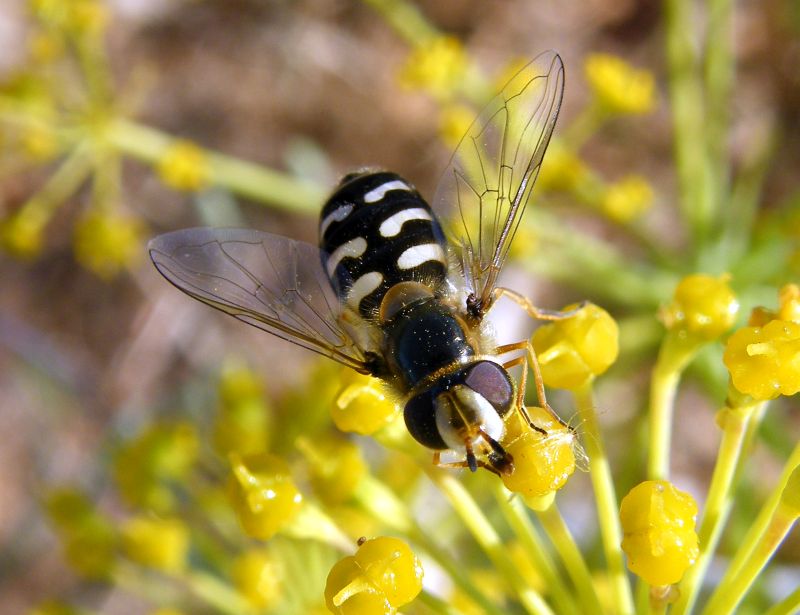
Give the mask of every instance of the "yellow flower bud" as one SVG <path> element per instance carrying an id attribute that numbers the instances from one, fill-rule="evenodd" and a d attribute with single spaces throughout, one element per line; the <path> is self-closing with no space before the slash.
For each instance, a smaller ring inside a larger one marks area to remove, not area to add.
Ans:
<path id="1" fill-rule="evenodd" d="M 618 354 L 618 326 L 612 317 L 603 309 L 593 304 L 588 304 L 573 317 L 551 322 L 537 329 L 532 338 L 532 343 L 537 354 L 545 384 L 554 388 L 574 389 L 584 385 L 592 378 L 606 371 L 615 360 Z M 574 309 L 578 305 L 569 305 L 564 310 Z"/>
<path id="2" fill-rule="evenodd" d="M 197 191 L 207 186 L 210 180 L 211 170 L 208 157 L 204 150 L 189 141 L 176 141 L 164 154 L 158 165 L 158 173 L 164 184 L 178 190 L 191 191 Z"/>
<path id="3" fill-rule="evenodd" d="M 457 38 L 449 36 L 439 36 L 419 45 L 413 49 L 398 76 L 401 86 L 410 89 L 423 89 L 440 98 L 444 98 L 451 94 L 458 86 L 462 79 L 467 67 L 467 57 L 462 44 Z"/>
<path id="4" fill-rule="evenodd" d="M 40 253 L 43 245 L 43 230 L 49 219 L 49 215 L 45 215 L 41 208 L 35 208 L 28 210 L 22 210 L 16 214 L 0 222 L 0 246 L 6 251 L 12 255 L 22 259 L 31 259 Z"/>
<path id="5" fill-rule="evenodd" d="M 405 542 L 393 537 L 378 537 L 361 544 L 355 556 L 346 557 L 333 566 L 329 574 L 325 590 L 326 605 L 332 613 L 345 615 L 392 614 L 400 607 L 411 602 L 421 592 L 423 572 L 421 563 Z"/>
<path id="6" fill-rule="evenodd" d="M 626 223 L 636 218 L 651 207 L 654 199 L 654 192 L 649 182 L 642 177 L 635 175 L 630 175 L 608 187 L 601 201 L 602 210 L 610 218 L 621 223 Z"/>
<path id="7" fill-rule="evenodd" d="M 269 434 L 269 425 L 271 413 L 265 397 L 262 382 L 254 372 L 243 365 L 229 362 L 223 367 L 219 388 L 220 403 L 214 425 L 214 441 L 217 451 L 223 455 L 233 452 L 244 454 L 261 452 L 267 449 Z"/>
<path id="8" fill-rule="evenodd" d="M 781 320 L 772 320 L 762 327 L 744 327 L 738 330 L 729 338 L 723 358 L 724 362 L 730 373 L 733 386 L 739 391 L 761 401 L 773 399 L 781 395 L 792 395 L 800 391 L 800 324 Z"/>
<path id="9" fill-rule="evenodd" d="M 526 409 L 533 423 L 546 431 L 547 435 L 542 434 L 522 422 L 516 414 L 510 419 L 509 434 L 511 440 L 507 443 L 503 443 L 508 453 L 512 455 L 514 462 L 514 471 L 509 475 L 502 476 L 503 483 L 511 491 L 527 497 L 540 498 L 563 487 L 569 477 L 575 471 L 575 458 L 573 448 L 575 441 L 574 433 L 556 421 L 544 408 L 530 407 Z M 511 420 L 517 425 L 516 429 L 511 427 Z"/>
<path id="10" fill-rule="evenodd" d="M 389 423 L 398 414 L 399 410 L 393 399 L 387 396 L 384 387 L 378 379 L 353 373 L 349 381 L 339 392 L 331 409 L 331 417 L 339 430 L 366 435 L 371 435 Z"/>
<path id="11" fill-rule="evenodd" d="M 628 558 L 628 568 L 652 586 L 659 586 L 677 583 L 699 555 L 698 538 L 694 529 L 697 512 L 697 506 L 692 496 L 677 489 L 666 480 L 640 482 L 621 501 L 620 517 L 623 531 L 622 548 Z"/>
<path id="12" fill-rule="evenodd" d="M 472 124 L 475 118 L 475 111 L 470 107 L 460 104 L 451 104 L 444 107 L 440 112 L 439 127 L 439 132 L 440 136 L 446 145 L 452 149 L 456 148 Z"/>
<path id="13" fill-rule="evenodd" d="M 304 455 L 308 463 L 309 476 L 311 484 L 316 494 L 327 504 L 333 506 L 343 503 L 352 496 L 361 480 L 367 474 L 367 466 L 361 453 L 361 449 L 351 442 L 339 439 L 319 440 L 311 441 L 302 437 L 296 444 Z"/>
<path id="14" fill-rule="evenodd" d="M 288 464 L 278 457 L 267 454 L 254 454 L 242 456 L 232 453 L 230 457 L 232 468 L 232 472 L 228 485 L 229 499 L 245 532 L 253 537 L 265 540 L 270 538 L 293 519 L 301 507 L 302 497 L 291 478 Z"/>
<path id="15" fill-rule="evenodd" d="M 754 308 L 750 316 L 748 323 L 749 326 L 759 327 L 765 325 L 772 320 L 781 320 L 800 323 L 800 287 L 795 284 L 786 284 L 779 291 L 779 307 L 777 312 L 761 306 Z"/>
<path id="16" fill-rule="evenodd" d="M 585 73 L 588 83 L 601 105 L 610 112 L 625 114 L 642 114 L 651 112 L 655 105 L 655 80 L 651 71 L 635 69 L 620 58 L 612 55 L 599 53 L 588 55 L 584 67 Z"/>
<path id="17" fill-rule="evenodd" d="M 262 549 L 251 549 L 239 555 L 233 563 L 232 576 L 234 584 L 238 590 L 254 608 L 261 610 L 270 608 L 277 602 L 281 595 L 281 586 L 283 573 L 280 563 L 266 551 Z"/>
<path id="18" fill-rule="evenodd" d="M 585 164 L 575 152 L 568 149 L 558 141 L 553 141 L 550 145 L 546 156 L 543 162 L 537 182 L 539 188 L 545 190 L 556 190 L 567 191 L 574 190 L 588 176 L 588 170 Z"/>
<path id="19" fill-rule="evenodd" d="M 711 341 L 725 333 L 733 324 L 739 308 L 739 303 L 728 283 L 730 276 L 724 275 L 717 277 L 701 274 L 694 274 L 683 278 L 676 288 L 672 302 L 660 311 L 660 318 L 667 328 L 684 336 L 691 336 L 702 341 Z"/>
<path id="20" fill-rule="evenodd" d="M 62 537 L 64 548 L 65 559 L 70 566 L 79 576 L 93 580 L 106 580 L 112 573 L 116 562 L 117 540 L 116 532 L 110 522 L 97 515 L 91 521 L 83 523 L 80 527 L 64 533 Z"/>
<path id="21" fill-rule="evenodd" d="M 127 556 L 132 560 L 144 566 L 169 573 L 175 573 L 180 571 L 185 567 L 187 554 L 189 546 L 189 531 L 184 523 L 176 519 L 163 519 L 152 517 L 139 516 L 126 521 L 122 528 L 122 536 L 123 548 Z"/>
<path id="22" fill-rule="evenodd" d="M 111 279 L 123 269 L 133 264 L 142 256 L 141 239 L 143 228 L 141 222 L 128 216 L 100 211 L 90 211 L 77 222 L 74 231 L 74 248 L 76 259 L 85 267 L 104 279 Z"/>

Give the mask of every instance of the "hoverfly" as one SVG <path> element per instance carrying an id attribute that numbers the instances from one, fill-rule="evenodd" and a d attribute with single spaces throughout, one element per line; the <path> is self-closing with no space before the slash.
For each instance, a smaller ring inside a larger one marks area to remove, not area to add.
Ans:
<path id="1" fill-rule="evenodd" d="M 560 55 L 551 51 L 540 55 L 519 72 L 477 118 L 454 153 L 430 207 L 408 180 L 386 171 L 364 170 L 345 175 L 323 207 L 319 225 L 320 247 L 257 230 L 195 228 L 164 234 L 150 241 L 149 253 L 158 271 L 183 292 L 238 319 L 328 357 L 359 372 L 380 378 L 403 397 L 406 428 L 418 442 L 434 451 L 434 462 L 442 466 L 483 467 L 499 475 L 513 472 L 513 461 L 502 445 L 506 417 L 514 408 L 528 420 L 523 402 L 527 359 L 531 359 L 541 405 L 549 409 L 530 342 L 497 345 L 484 318 L 499 297 L 507 296 L 537 319 L 557 319 L 570 314 L 538 309 L 521 295 L 496 284 L 525 210 L 557 119 L 563 95 L 564 70 Z M 442 464 L 439 454 L 447 449 L 464 456 L 462 461 Z M 516 389 L 508 370 L 521 364 L 524 371 Z M 504 363 L 499 357 L 514 350 L 522 355 Z"/>

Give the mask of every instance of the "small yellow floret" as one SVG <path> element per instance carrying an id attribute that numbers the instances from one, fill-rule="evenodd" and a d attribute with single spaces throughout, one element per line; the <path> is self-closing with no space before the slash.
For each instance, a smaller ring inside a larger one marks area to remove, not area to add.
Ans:
<path id="1" fill-rule="evenodd" d="M 331 409 L 331 417 L 339 430 L 366 435 L 371 435 L 386 425 L 398 415 L 399 409 L 392 399 L 387 396 L 383 385 L 378 379 L 358 374 L 354 374 L 348 377 L 348 381 L 339 392 Z"/>
<path id="2" fill-rule="evenodd" d="M 414 48 L 398 76 L 401 86 L 411 89 L 423 89 L 440 98 L 446 98 L 459 86 L 467 67 L 467 57 L 462 44 L 457 38 L 449 36 L 441 36 L 430 40 Z"/>
<path id="3" fill-rule="evenodd" d="M 240 456 L 231 452 L 230 456 L 232 472 L 228 485 L 229 499 L 245 532 L 250 536 L 264 540 L 269 539 L 294 518 L 302 505 L 302 497 L 291 477 L 288 465 L 284 460 L 269 454 L 256 454 Z"/>
<path id="4" fill-rule="evenodd" d="M 110 279 L 142 257 L 141 238 L 144 230 L 140 221 L 131 217 L 114 213 L 107 213 L 100 211 L 90 211 L 79 220 L 74 229 L 74 248 L 76 259 L 84 266 L 92 271 L 103 279 Z"/>
<path id="5" fill-rule="evenodd" d="M 540 364 L 544 382 L 549 386 L 557 388 L 574 389 L 584 385 L 592 378 L 606 371 L 615 360 L 618 354 L 618 326 L 612 317 L 603 309 L 593 304 L 588 304 L 573 317 L 548 323 L 537 330 L 531 339 Z M 573 309 L 578 305 L 571 305 L 564 308 L 565 311 Z"/>
<path id="6" fill-rule="evenodd" d="M 650 208 L 654 199 L 654 192 L 649 182 L 643 177 L 636 175 L 630 175 L 608 187 L 601 201 L 602 210 L 610 218 L 621 223 L 629 222 L 639 216 Z"/>
<path id="7" fill-rule="evenodd" d="M 214 442 L 216 450 L 223 455 L 233 452 L 244 454 L 261 452 L 267 449 L 269 435 L 269 423 L 271 414 L 264 392 L 264 387 L 258 375 L 244 365 L 234 361 L 227 361 L 223 368 L 219 385 L 219 404 L 214 423 Z"/>
<path id="8" fill-rule="evenodd" d="M 651 71 L 635 69 L 620 58 L 612 55 L 599 53 L 588 55 L 584 67 L 586 78 L 597 99 L 602 106 L 610 112 L 633 114 L 642 114 L 651 112 L 655 105 L 655 80 Z"/>
<path id="9" fill-rule="evenodd" d="M 744 327 L 738 330 L 729 338 L 723 358 L 724 362 L 730 373 L 733 385 L 739 391 L 761 401 L 773 399 L 781 395 L 792 395 L 800 391 L 800 324 L 781 320 L 772 320 L 762 327 Z"/>
<path id="10" fill-rule="evenodd" d="M 309 477 L 315 493 L 327 504 L 333 506 L 343 503 L 353 495 L 361 480 L 367 474 L 367 466 L 361 453 L 361 449 L 353 443 L 342 439 L 312 440 L 302 438 L 298 440 L 297 445 L 303 453 L 308 463 Z"/>
<path id="11" fill-rule="evenodd" d="M 277 602 L 281 595 L 281 586 L 283 571 L 279 562 L 264 549 L 251 549 L 239 555 L 235 560 L 232 567 L 232 576 L 234 584 L 239 592 L 243 595 L 254 608 L 261 610 L 270 608 Z"/>
<path id="12" fill-rule="evenodd" d="M 475 119 L 475 111 L 471 108 L 465 105 L 459 104 L 446 105 L 440 112 L 439 125 L 439 133 L 443 141 L 453 150 L 457 147 Z"/>
<path id="13" fill-rule="evenodd" d="M 164 154 L 158 165 L 158 174 L 163 182 L 174 189 L 186 191 L 195 191 L 205 188 L 210 180 L 211 171 L 208 156 L 205 151 L 192 142 L 186 141 L 176 141 Z"/>
<path id="14" fill-rule="evenodd" d="M 694 274 L 683 278 L 676 288 L 672 302 L 660 310 L 660 318 L 667 328 L 684 336 L 692 336 L 703 341 L 711 341 L 725 333 L 734 323 L 739 307 L 738 300 L 728 284 L 730 276 L 726 274 L 718 277 L 702 274 Z"/>
<path id="15" fill-rule="evenodd" d="M 9 218 L 0 222 L 0 246 L 9 253 L 21 259 L 31 259 L 40 253 L 43 245 L 43 230 L 49 219 L 38 207 L 27 210 L 22 210 Z"/>
<path id="16" fill-rule="evenodd" d="M 164 519 L 140 516 L 126 521 L 122 528 L 122 540 L 125 553 L 131 560 L 148 567 L 166 572 L 175 573 L 180 571 L 185 567 L 187 554 L 189 546 L 189 532 L 187 527 L 183 522 L 176 519 Z"/>
<path id="17" fill-rule="evenodd" d="M 325 590 L 326 605 L 332 613 L 343 615 L 393 614 L 400 607 L 412 601 L 421 592 L 423 572 L 420 561 L 404 541 L 390 537 L 380 537 L 363 542 L 355 555 L 340 560 L 330 571 Z"/>
<path id="18" fill-rule="evenodd" d="M 800 287 L 795 284 L 785 284 L 779 291 L 779 307 L 777 311 L 772 311 L 765 307 L 761 306 L 754 308 L 749 318 L 748 325 L 757 327 L 765 325 L 772 320 L 781 320 L 800 323 Z"/>
<path id="19" fill-rule="evenodd" d="M 628 558 L 628 568 L 652 586 L 659 586 L 677 583 L 699 555 L 698 538 L 694 529 L 698 506 L 690 495 L 680 491 L 667 481 L 645 481 L 632 489 L 621 501 L 620 516 L 623 532 L 622 548 Z"/>
<path id="20" fill-rule="evenodd" d="M 563 487 L 569 477 L 575 471 L 575 457 L 573 449 L 576 436 L 566 427 L 557 422 L 545 409 L 537 407 L 528 407 L 527 411 L 533 423 L 548 433 L 545 435 L 523 424 L 516 413 L 509 421 L 515 423 L 516 427 L 509 426 L 510 443 L 503 442 L 507 452 L 512 455 L 514 462 L 514 470 L 510 475 L 502 476 L 503 483 L 510 491 L 519 493 L 526 497 L 540 498 Z"/>
<path id="21" fill-rule="evenodd" d="M 536 185 L 543 190 L 556 190 L 567 191 L 574 190 L 588 176 L 588 170 L 585 164 L 575 152 L 568 149 L 558 141 L 553 141 L 550 145 L 546 156 L 542 164 Z"/>

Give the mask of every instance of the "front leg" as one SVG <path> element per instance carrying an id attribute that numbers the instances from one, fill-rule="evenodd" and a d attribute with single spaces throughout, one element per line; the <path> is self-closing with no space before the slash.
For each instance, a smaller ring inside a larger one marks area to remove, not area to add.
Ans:
<path id="1" fill-rule="evenodd" d="M 537 307 L 525 296 L 508 288 L 498 287 L 493 290 L 493 300 L 495 301 L 501 297 L 504 296 L 512 300 L 525 310 L 532 319 L 541 320 L 553 321 L 566 319 L 574 316 L 579 312 L 587 305 L 588 301 L 583 301 L 576 307 L 567 311 L 549 310 Z"/>

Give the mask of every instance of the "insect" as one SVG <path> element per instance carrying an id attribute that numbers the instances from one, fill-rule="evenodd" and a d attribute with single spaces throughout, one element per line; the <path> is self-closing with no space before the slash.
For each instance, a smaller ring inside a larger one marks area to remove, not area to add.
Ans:
<path id="1" fill-rule="evenodd" d="M 558 319 L 572 314 L 540 310 L 519 293 L 497 286 L 498 278 L 525 210 L 557 120 L 563 94 L 564 70 L 560 56 L 553 51 L 541 54 L 519 72 L 477 118 L 456 149 L 430 207 L 409 181 L 387 171 L 364 170 L 346 175 L 324 205 L 319 222 L 319 247 L 278 235 L 252 230 L 198 228 L 182 230 L 155 237 L 149 244 L 150 255 L 159 272 L 183 292 L 234 317 L 339 362 L 359 372 L 380 378 L 403 397 L 405 425 L 418 442 L 434 451 L 434 462 L 441 466 L 483 467 L 499 475 L 513 472 L 513 460 L 502 445 L 505 418 L 516 408 L 534 429 L 523 406 L 527 360 L 531 361 L 541 404 L 548 408 L 535 356 L 528 341 L 498 346 L 484 318 L 500 296 L 511 298 L 536 319 Z M 463 456 L 460 462 L 442 463 L 440 453 L 449 449 Z M 508 369 L 523 366 L 519 386 L 515 386 Z M 511 360 L 501 361 L 500 356 L 517 353 Z"/>

